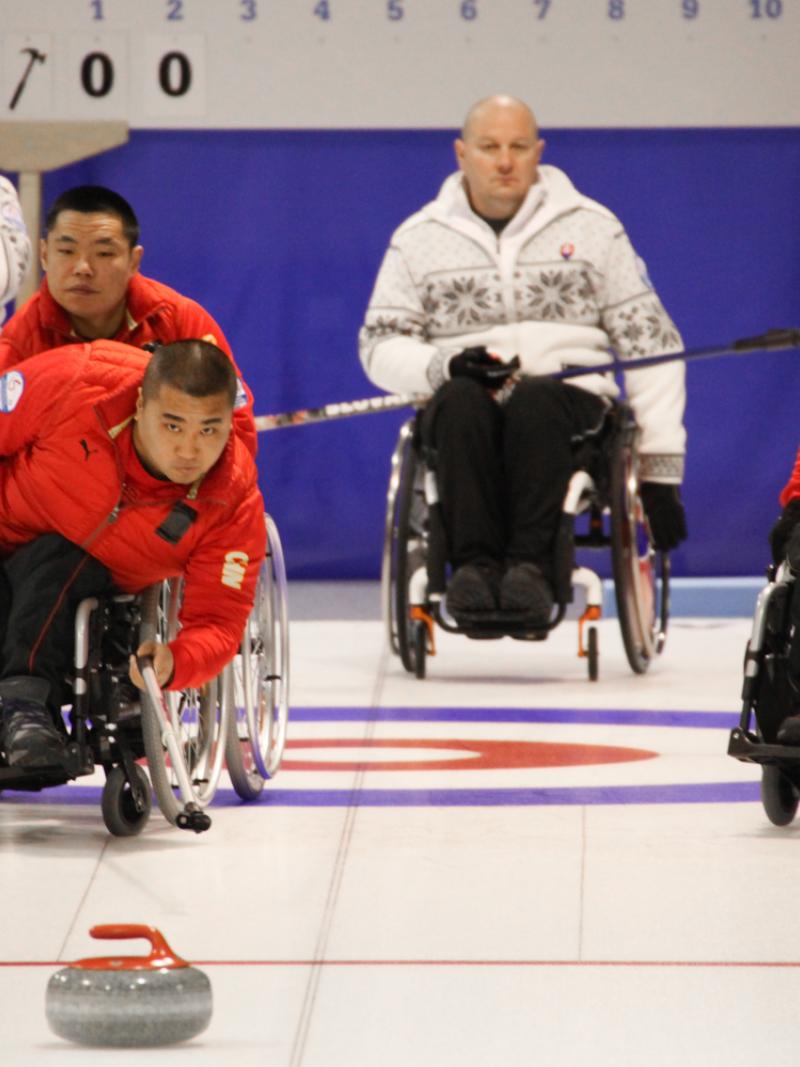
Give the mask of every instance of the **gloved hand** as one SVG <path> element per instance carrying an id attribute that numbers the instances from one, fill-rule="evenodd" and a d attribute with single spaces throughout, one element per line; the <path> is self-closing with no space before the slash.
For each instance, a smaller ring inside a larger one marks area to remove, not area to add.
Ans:
<path id="1" fill-rule="evenodd" d="M 652 482 L 643 482 L 640 487 L 640 494 L 654 546 L 658 551 L 669 551 L 677 547 L 687 536 L 687 528 L 684 508 L 677 485 Z"/>
<path id="2" fill-rule="evenodd" d="M 485 347 L 480 346 L 466 349 L 450 358 L 448 365 L 449 378 L 469 377 L 490 389 L 500 388 L 514 372 L 519 369 L 520 362 L 517 356 L 506 362 L 488 352 Z"/>
<path id="3" fill-rule="evenodd" d="M 779 565 L 787 556 L 787 547 L 793 532 L 800 522 L 800 497 L 788 503 L 770 532 L 769 538 L 774 562 Z"/>

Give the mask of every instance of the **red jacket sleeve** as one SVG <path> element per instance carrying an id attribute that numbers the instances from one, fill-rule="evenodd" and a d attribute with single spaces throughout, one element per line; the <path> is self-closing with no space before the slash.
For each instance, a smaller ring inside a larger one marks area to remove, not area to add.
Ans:
<path id="1" fill-rule="evenodd" d="M 800 497 L 800 449 L 798 449 L 794 467 L 790 478 L 780 495 L 779 500 L 782 507 L 785 507 L 793 499 Z"/>
<path id="2" fill-rule="evenodd" d="M 181 630 L 170 646 L 176 664 L 170 690 L 197 686 L 216 676 L 237 652 L 253 602 L 257 579 L 266 551 L 266 535 L 263 500 L 257 486 L 253 485 L 247 495 L 230 514 L 229 518 L 213 527 L 193 551 L 184 572 L 183 602 L 180 611 Z"/>

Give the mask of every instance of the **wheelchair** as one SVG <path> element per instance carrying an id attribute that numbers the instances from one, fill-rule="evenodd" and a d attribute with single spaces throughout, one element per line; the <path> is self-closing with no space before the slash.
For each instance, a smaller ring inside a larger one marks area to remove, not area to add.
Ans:
<path id="1" fill-rule="evenodd" d="M 218 676 L 198 688 L 162 692 L 147 657 L 140 662 L 146 689 L 140 694 L 128 679 L 128 656 L 143 640 L 172 641 L 180 626 L 181 579 L 169 579 L 151 586 L 139 595 L 126 594 L 82 600 L 75 615 L 73 693 L 64 766 L 33 771 L 0 767 L 0 790 L 36 791 L 94 773 L 98 765 L 106 774 L 100 805 L 106 827 L 114 836 L 133 836 L 143 830 L 152 809 L 152 792 L 166 820 L 179 828 L 201 833 L 212 825 L 206 809 L 214 799 L 226 762 L 233 787 L 243 800 L 255 799 L 280 766 L 287 733 L 289 671 L 287 585 L 283 551 L 276 525 L 267 514 L 268 549 L 261 566 L 254 603 L 237 654 Z M 145 757 L 149 775 L 140 762 Z"/>
<path id="2" fill-rule="evenodd" d="M 740 723 L 730 732 L 728 754 L 741 761 L 759 764 L 761 768 L 761 800 L 768 819 L 776 826 L 787 826 L 794 820 L 800 800 L 800 747 L 778 743 L 777 736 L 781 721 L 797 707 L 798 694 L 791 684 L 789 672 L 789 652 L 792 635 L 790 604 L 796 578 L 785 562 L 777 566 L 771 565 L 767 573 L 767 584 L 757 598 L 752 627 L 745 654 Z"/>
<path id="3" fill-rule="evenodd" d="M 392 458 L 387 496 L 381 576 L 382 615 L 390 647 L 408 672 L 424 679 L 428 657 L 435 654 L 435 627 L 475 639 L 507 637 L 540 642 L 563 620 L 577 586 L 585 592 L 585 608 L 578 622 L 578 657 L 585 658 L 590 681 L 599 677 L 599 643 L 596 622 L 602 615 L 602 582 L 596 571 L 575 564 L 575 548 L 610 549 L 618 615 L 627 659 L 634 673 L 644 674 L 665 645 L 669 614 L 669 556 L 654 549 L 638 491 L 637 427 L 630 408 L 621 402 L 610 407 L 600 433 L 577 447 L 573 474 L 565 498 L 554 548 L 554 612 L 546 627 L 533 627 L 516 612 L 481 612 L 455 620 L 446 611 L 445 596 L 448 573 L 445 538 L 434 472 L 426 465 L 420 438 L 420 410 L 402 425 Z"/>

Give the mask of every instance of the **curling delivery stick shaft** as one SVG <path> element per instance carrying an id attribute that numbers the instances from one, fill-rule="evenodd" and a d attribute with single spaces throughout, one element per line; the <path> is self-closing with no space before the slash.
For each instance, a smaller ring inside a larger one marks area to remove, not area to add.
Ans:
<path id="1" fill-rule="evenodd" d="M 751 354 L 755 352 L 800 349 L 800 329 L 774 329 L 754 337 L 741 339 L 731 344 L 650 356 L 629 360 L 613 360 L 602 364 L 570 368 L 546 376 L 556 380 L 565 380 L 592 374 L 642 369 L 670 362 L 696 360 L 718 356 Z M 258 432 L 398 409 L 424 402 L 428 397 L 423 394 L 400 394 L 371 397 L 347 402 L 331 403 L 324 406 L 256 417 L 254 421 Z"/>

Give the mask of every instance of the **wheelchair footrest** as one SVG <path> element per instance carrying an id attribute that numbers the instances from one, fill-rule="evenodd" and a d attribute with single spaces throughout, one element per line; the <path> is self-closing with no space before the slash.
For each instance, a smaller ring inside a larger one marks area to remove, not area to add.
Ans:
<path id="1" fill-rule="evenodd" d="M 473 639 L 489 639 L 509 636 L 523 640 L 545 640 L 551 627 L 534 624 L 521 612 L 512 612 L 492 611 L 486 612 L 459 613 L 456 619 L 460 632 Z"/>
<path id="2" fill-rule="evenodd" d="M 32 768 L 0 766 L 0 790 L 8 789 L 18 791 L 38 792 L 45 788 L 61 785 L 82 775 L 93 774 L 94 764 L 90 754 L 82 753 L 79 745 L 73 742 L 65 747 L 61 762 L 52 766 Z"/>
<path id="3" fill-rule="evenodd" d="M 742 761 L 762 764 L 767 763 L 800 763 L 800 747 L 762 741 L 754 735 L 744 731 L 740 727 L 731 731 L 728 748 L 728 754 Z"/>

